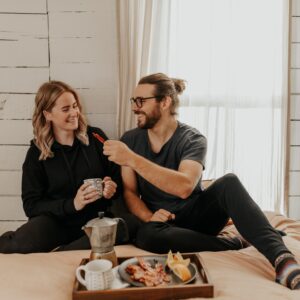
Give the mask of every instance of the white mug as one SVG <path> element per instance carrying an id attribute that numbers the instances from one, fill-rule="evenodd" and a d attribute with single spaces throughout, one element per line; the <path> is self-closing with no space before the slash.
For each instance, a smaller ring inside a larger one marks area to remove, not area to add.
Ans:
<path id="1" fill-rule="evenodd" d="M 87 290 L 102 290 L 109 289 L 111 286 L 113 281 L 112 262 L 108 260 L 104 259 L 100 259 L 98 260 L 94 260 L 89 262 L 85 265 L 79 266 L 76 270 L 76 276 L 79 282 L 87 288 Z M 81 271 L 84 271 L 85 274 L 84 279 L 81 275 Z"/>
<path id="2" fill-rule="evenodd" d="M 101 178 L 88 178 L 90 179 L 86 179 L 85 178 L 84 183 L 88 183 L 92 185 L 89 186 L 92 187 L 96 189 L 99 193 L 99 197 L 102 197 L 103 191 L 103 182 Z"/>

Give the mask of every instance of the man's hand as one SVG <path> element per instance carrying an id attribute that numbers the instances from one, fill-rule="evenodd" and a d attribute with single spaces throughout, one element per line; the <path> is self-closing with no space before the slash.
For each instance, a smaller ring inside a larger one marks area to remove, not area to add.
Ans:
<path id="1" fill-rule="evenodd" d="M 135 154 L 132 150 L 130 150 L 126 144 L 120 141 L 112 140 L 107 140 L 104 144 L 103 150 L 104 149 L 103 153 L 108 156 L 108 160 L 113 161 L 113 162 L 122 166 L 128 166 L 130 161 L 131 161 Z"/>
<path id="2" fill-rule="evenodd" d="M 154 213 L 150 219 L 149 221 L 167 222 L 168 221 L 173 220 L 175 219 L 175 215 L 168 211 L 163 209 L 159 209 L 158 211 L 154 212 Z"/>

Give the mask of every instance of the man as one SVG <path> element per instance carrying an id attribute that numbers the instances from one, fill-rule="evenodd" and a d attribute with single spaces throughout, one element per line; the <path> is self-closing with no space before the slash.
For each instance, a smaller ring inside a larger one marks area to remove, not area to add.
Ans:
<path id="1" fill-rule="evenodd" d="M 169 250 L 185 252 L 204 251 L 215 251 L 239 249 L 243 247 L 243 239 L 238 237 L 231 239 L 217 236 L 227 222 L 231 218 L 242 236 L 266 256 L 276 271 L 276 281 L 293 289 L 300 289 L 300 268 L 293 255 L 285 246 L 280 235 L 270 224 L 260 209 L 251 198 L 237 177 L 233 174 L 228 174 L 217 180 L 206 190 L 201 190 L 201 178 L 205 166 L 206 140 L 197 130 L 176 120 L 176 109 L 179 103 L 178 95 L 185 89 L 184 80 L 170 78 L 163 73 L 148 75 L 140 80 L 131 99 L 133 112 L 137 115 L 137 122 L 138 128 L 126 132 L 120 141 L 106 141 L 104 147 L 104 153 L 112 161 L 122 166 L 122 176 L 124 187 L 124 198 L 131 213 L 140 219 L 143 223 L 136 236 L 136 246 L 152 252 L 165 253 Z"/>

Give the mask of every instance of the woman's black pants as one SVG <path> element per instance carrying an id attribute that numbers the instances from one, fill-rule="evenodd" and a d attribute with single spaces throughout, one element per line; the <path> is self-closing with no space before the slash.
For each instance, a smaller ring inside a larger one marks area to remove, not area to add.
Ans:
<path id="1" fill-rule="evenodd" d="M 7 232 L 0 236 L 0 253 L 23 253 L 46 252 L 54 250 L 59 251 L 91 249 L 89 239 L 85 233 L 81 228 L 81 226 L 69 226 L 55 217 L 51 216 L 42 215 L 29 219 L 29 221 L 16 230 Z M 128 237 L 124 237 L 124 229 L 118 226 L 116 238 L 116 244 L 121 244 L 128 241 Z"/>

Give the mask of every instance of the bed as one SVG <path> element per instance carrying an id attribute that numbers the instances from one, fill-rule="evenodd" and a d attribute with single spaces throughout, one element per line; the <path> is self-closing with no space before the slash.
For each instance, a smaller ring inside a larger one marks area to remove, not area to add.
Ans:
<path id="1" fill-rule="evenodd" d="M 19 254 L 0 254 L 0 264 L 1 268 L 0 275 L 0 299 L 7 300 L 13 299 L 32 300 L 63 300 L 72 299 L 72 291 L 75 275 L 75 269 L 80 263 L 81 259 L 89 256 L 89 251 L 84 250 L 80 251 L 58 252 L 29 254 L 25 255 Z M 219 300 L 232 299 L 270 299 L 274 300 L 291 299 L 300 300 L 300 290 L 292 291 L 274 282 L 274 273 L 273 269 L 266 259 L 253 247 L 237 251 L 207 252 L 202 252 L 201 255 L 209 272 L 215 288 L 214 298 Z M 268 211 L 267 216 L 273 226 L 288 233 L 284 241 L 300 262 L 300 222 L 295 221 Z M 116 246 L 117 256 L 129 256 L 149 254 L 131 245 Z M 229 225 L 224 229 L 224 234 L 234 234 L 235 230 L 234 225 Z"/>

